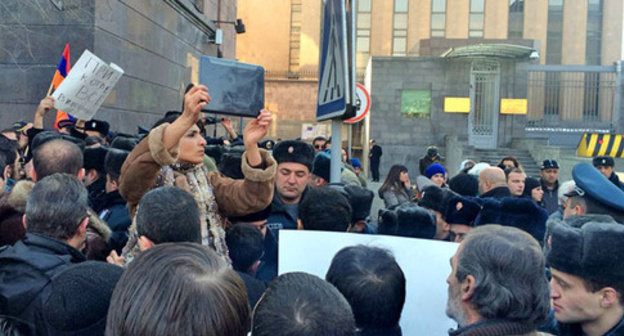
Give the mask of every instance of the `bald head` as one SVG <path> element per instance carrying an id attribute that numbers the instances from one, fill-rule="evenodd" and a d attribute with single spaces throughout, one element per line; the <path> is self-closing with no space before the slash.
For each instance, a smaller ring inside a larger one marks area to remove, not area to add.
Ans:
<path id="1" fill-rule="evenodd" d="M 68 141 L 60 139 L 57 139 L 48 141 L 36 148 L 33 154 L 33 161 L 34 173 L 33 180 L 40 180 L 47 176 L 57 173 L 64 173 L 76 176 L 80 179 L 80 174 L 83 164 L 83 153 L 77 145 Z"/>
<path id="2" fill-rule="evenodd" d="M 498 187 L 507 186 L 506 177 L 504 172 L 501 168 L 497 167 L 489 167 L 482 170 L 479 175 L 479 193 L 482 195 L 493 189 Z"/>

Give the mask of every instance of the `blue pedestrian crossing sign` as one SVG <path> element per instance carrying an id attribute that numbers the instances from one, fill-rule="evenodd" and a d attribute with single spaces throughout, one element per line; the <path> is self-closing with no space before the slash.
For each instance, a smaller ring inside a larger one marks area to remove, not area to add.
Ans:
<path id="1" fill-rule="evenodd" d="M 349 77 L 347 35 L 347 25 L 345 5 L 345 0 L 325 0 L 324 5 L 322 37 L 322 45 L 319 72 L 319 84 L 317 108 L 317 121 L 343 117 L 347 111 L 347 105 L 351 103 L 351 86 Z"/>

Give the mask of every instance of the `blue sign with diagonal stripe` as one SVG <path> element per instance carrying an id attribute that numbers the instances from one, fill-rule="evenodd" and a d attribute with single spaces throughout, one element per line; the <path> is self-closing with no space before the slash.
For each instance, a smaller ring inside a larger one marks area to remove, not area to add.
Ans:
<path id="1" fill-rule="evenodd" d="M 319 72 L 320 73 L 319 84 L 317 110 L 317 121 L 342 117 L 346 112 L 349 103 L 350 91 L 348 64 L 347 29 L 345 2 L 344 0 L 326 0 L 324 4 L 321 57 Z"/>

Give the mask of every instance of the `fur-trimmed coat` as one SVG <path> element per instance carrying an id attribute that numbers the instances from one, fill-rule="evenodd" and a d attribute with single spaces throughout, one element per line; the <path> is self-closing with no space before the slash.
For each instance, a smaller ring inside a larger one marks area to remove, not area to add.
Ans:
<path id="1" fill-rule="evenodd" d="M 246 152 L 242 158 L 242 171 L 245 176 L 245 180 L 233 180 L 217 173 L 209 173 L 209 180 L 214 189 L 216 199 L 221 215 L 228 216 L 243 216 L 264 209 L 270 204 L 273 197 L 273 189 L 276 170 L 276 162 L 267 151 L 260 149 L 263 162 L 264 169 L 253 168 L 247 163 Z M 178 160 L 178 147 L 168 150 L 163 146 L 162 138 L 166 128 L 169 124 L 165 123 L 151 131 L 149 135 L 139 143 L 129 155 L 122 167 L 120 178 L 120 193 L 126 199 L 131 216 L 134 217 L 136 207 L 143 195 L 156 186 L 157 179 L 161 171 L 161 167 L 173 164 Z M 175 185 L 188 191 L 188 184 L 182 174 L 175 174 Z"/>
<path id="2" fill-rule="evenodd" d="M 262 158 L 262 168 L 253 168 L 248 163 L 246 153 L 243 153 L 241 166 L 245 179 L 235 180 L 213 172 L 208 173 L 208 180 L 213 189 L 220 216 L 242 216 L 265 209 L 272 202 L 277 164 L 268 151 L 260 149 L 260 154 Z M 134 217 L 139 202 L 146 193 L 156 186 L 163 167 L 175 164 L 178 158 L 179 145 L 171 149 L 165 148 L 163 142 L 164 133 L 169 124 L 165 123 L 153 129 L 146 138 L 141 141 L 128 156 L 122 167 L 119 182 L 119 191 L 127 202 L 131 217 Z M 190 192 L 189 184 L 184 174 L 174 171 L 174 185 Z"/>

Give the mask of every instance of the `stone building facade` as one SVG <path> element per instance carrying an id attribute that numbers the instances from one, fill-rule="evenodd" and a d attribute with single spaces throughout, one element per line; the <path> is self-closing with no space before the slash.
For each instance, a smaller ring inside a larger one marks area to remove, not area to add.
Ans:
<path id="1" fill-rule="evenodd" d="M 219 25 L 213 21 L 222 20 L 231 21 L 236 19 L 237 2 L 217 0 L 145 0 L 139 1 L 117 0 L 9 0 L 3 2 L 0 14 L 0 22 L 3 32 L 0 38 L 0 92 L 0 125 L 7 125 L 17 120 L 31 120 L 38 102 L 45 96 L 66 42 L 70 44 L 71 64 L 75 63 L 86 48 L 105 61 L 115 63 L 126 72 L 97 113 L 95 118 L 109 121 L 114 129 L 124 132 L 135 132 L 138 125 L 149 126 L 167 111 L 180 109 L 182 94 L 187 83 L 196 82 L 200 55 L 218 56 L 220 47 L 223 57 L 233 58 L 235 54 L 235 33 L 232 25 L 222 24 L 224 38 L 221 47 L 214 44 L 215 32 Z M 53 115 L 45 119 L 48 127 L 52 127 Z"/>

